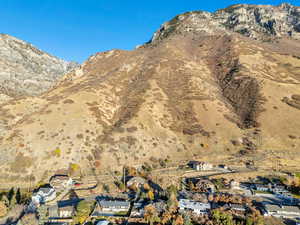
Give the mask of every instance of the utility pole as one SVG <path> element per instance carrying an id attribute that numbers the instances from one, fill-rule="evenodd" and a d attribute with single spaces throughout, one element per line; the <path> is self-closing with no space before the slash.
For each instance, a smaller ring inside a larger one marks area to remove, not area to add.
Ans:
<path id="1" fill-rule="evenodd" d="M 126 179 L 125 172 L 125 168 L 123 165 L 123 179 L 124 189 L 124 193 L 126 191 L 126 187 L 125 180 Z"/>

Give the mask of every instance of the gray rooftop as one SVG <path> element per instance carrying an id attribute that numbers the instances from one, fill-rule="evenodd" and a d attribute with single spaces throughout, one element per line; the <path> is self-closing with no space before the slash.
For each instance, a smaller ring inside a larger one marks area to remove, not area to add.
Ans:
<path id="1" fill-rule="evenodd" d="M 49 187 L 44 187 L 46 188 L 41 188 L 40 187 L 39 192 L 42 192 L 44 194 L 50 194 L 53 190 L 53 188 Z"/>
<path id="2" fill-rule="evenodd" d="M 282 212 L 295 213 L 300 214 L 300 210 L 299 207 L 295 206 L 282 206 L 274 204 L 264 204 L 265 208 L 267 211 L 271 211 L 278 212 L 278 211 Z"/>
<path id="3" fill-rule="evenodd" d="M 128 201 L 108 201 L 100 200 L 102 201 L 98 201 L 99 205 L 102 207 L 130 207 L 130 202 Z"/>
<path id="4" fill-rule="evenodd" d="M 245 210 L 246 208 L 244 205 L 240 204 L 230 204 L 231 208 L 241 210 Z"/>

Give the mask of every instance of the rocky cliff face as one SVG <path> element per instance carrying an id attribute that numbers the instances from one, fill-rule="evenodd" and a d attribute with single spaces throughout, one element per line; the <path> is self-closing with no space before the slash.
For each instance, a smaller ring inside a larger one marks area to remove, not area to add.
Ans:
<path id="1" fill-rule="evenodd" d="M 217 164 L 224 162 L 241 166 L 250 163 L 261 169 L 271 169 L 275 166 L 281 166 L 285 170 L 299 168 L 300 124 L 299 118 L 300 72 L 300 43 L 296 38 L 283 32 L 280 38 L 266 31 L 259 32 L 258 41 L 242 35 L 220 23 L 228 19 L 214 19 L 215 14 L 227 15 L 230 8 L 216 13 L 196 12 L 181 15 L 166 24 L 154 36 L 152 42 L 132 51 L 114 50 L 93 55 L 80 67 L 69 73 L 60 80 L 54 88 L 40 96 L 12 100 L 0 107 L 0 166 L 1 170 L 0 181 L 6 184 L 27 183 L 31 180 L 35 182 L 52 175 L 58 170 L 64 170 L 73 173 L 76 167 L 83 174 L 91 174 L 120 169 L 124 165 L 142 166 L 146 163 L 154 168 L 159 166 L 161 162 L 182 163 L 182 160 L 201 159 Z M 286 11 L 287 5 L 277 7 L 263 6 L 246 6 L 254 8 Z M 277 37 L 276 44 L 272 41 L 265 42 L 264 35 Z M 256 28 L 252 27 L 250 31 L 257 34 Z M 288 20 L 286 14 L 281 21 Z"/>
<path id="2" fill-rule="evenodd" d="M 31 96 L 40 94 L 44 92 L 54 85 L 57 80 L 64 74 L 75 66 L 77 65 L 74 63 L 67 62 L 52 56 L 36 48 L 30 44 L 5 34 L 0 34 L 0 92 L 2 95 L 1 99 L 6 100 L 10 97 L 23 96 Z"/>
<path id="3" fill-rule="evenodd" d="M 218 31 L 220 32 L 233 31 L 253 39 L 269 41 L 275 38 L 285 37 L 289 37 L 293 39 L 300 39 L 300 7 L 293 6 L 289 4 L 285 3 L 278 6 L 254 5 L 240 4 L 231 6 L 227 8 L 211 13 L 200 11 L 188 12 L 177 16 L 162 26 L 158 32 L 156 32 L 152 40 L 155 41 L 166 37 L 170 34 L 192 32 L 210 32 L 210 33 Z"/>

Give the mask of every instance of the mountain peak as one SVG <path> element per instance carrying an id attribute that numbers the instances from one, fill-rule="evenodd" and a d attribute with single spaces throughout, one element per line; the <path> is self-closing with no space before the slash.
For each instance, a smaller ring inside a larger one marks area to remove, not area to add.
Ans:
<path id="1" fill-rule="evenodd" d="M 0 79 L 0 93 L 11 97 L 18 96 L 25 96 L 38 95 L 52 87 L 59 78 L 68 71 L 78 65 L 73 62 L 67 62 L 42 51 L 31 44 L 12 36 L 2 33 L 0 36 Z"/>
<path id="2" fill-rule="evenodd" d="M 234 32 L 253 39 L 266 41 L 276 38 L 283 38 L 300 39 L 300 8 L 287 3 L 283 3 L 277 6 L 267 5 L 258 5 L 238 4 L 230 6 L 212 13 L 201 11 L 194 11 L 185 13 L 177 16 L 168 22 L 162 25 L 162 26 L 153 36 L 152 42 L 163 39 L 170 36 L 172 34 L 191 32 L 195 33 L 204 32 L 209 34 L 219 32 Z"/>

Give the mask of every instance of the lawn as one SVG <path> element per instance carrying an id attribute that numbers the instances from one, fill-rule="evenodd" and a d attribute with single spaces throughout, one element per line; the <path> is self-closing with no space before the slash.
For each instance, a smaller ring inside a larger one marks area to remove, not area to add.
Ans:
<path id="1" fill-rule="evenodd" d="M 297 178 L 300 178 L 300 172 L 296 172 L 295 175 Z"/>

